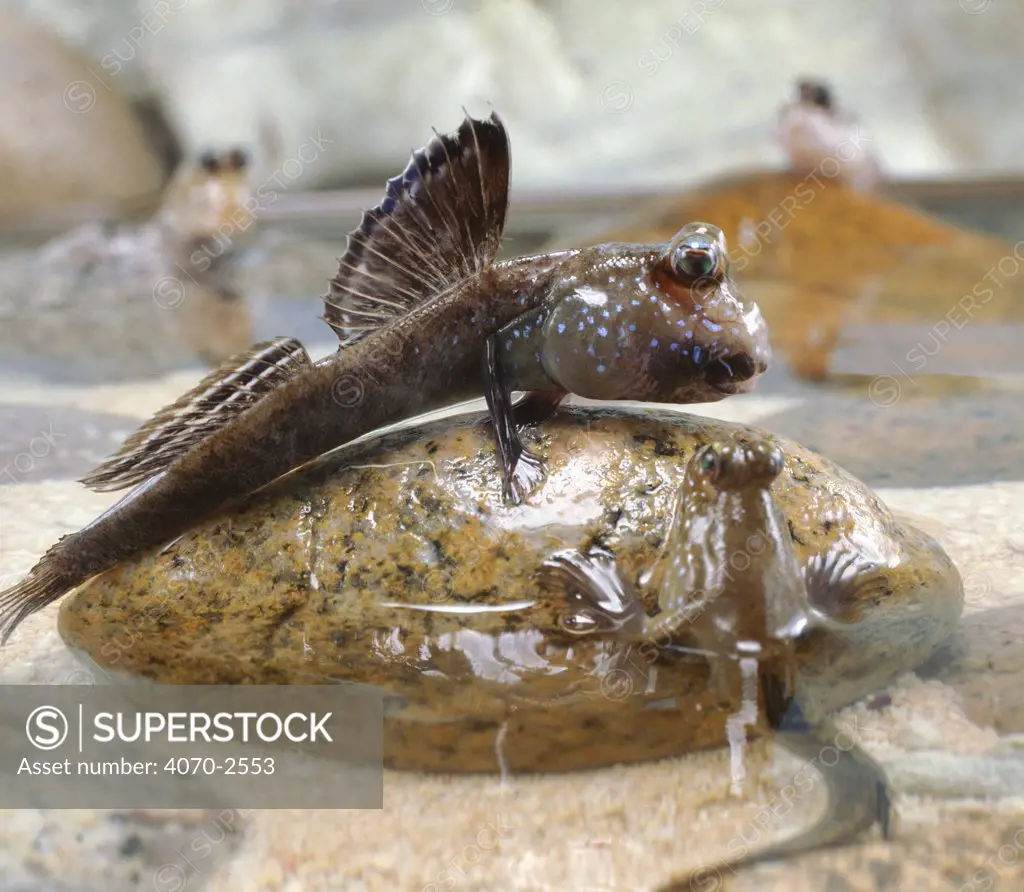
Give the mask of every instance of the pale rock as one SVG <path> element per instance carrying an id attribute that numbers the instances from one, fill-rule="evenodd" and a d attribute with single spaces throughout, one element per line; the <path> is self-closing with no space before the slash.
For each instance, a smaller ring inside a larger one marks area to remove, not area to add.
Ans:
<path id="1" fill-rule="evenodd" d="M 987 0 L 966 0 L 936 9 L 931 0 L 892 6 L 882 0 L 809 4 L 793 0 L 697 0 L 683 5 L 667 0 L 597 4 L 583 0 L 380 0 L 372 5 L 306 0 L 236 4 L 223 0 L 168 0 L 164 5 L 123 0 L 90 12 L 70 8 L 65 0 L 11 0 L 83 46 L 96 61 L 96 79 L 140 97 L 157 95 L 188 151 L 241 141 L 257 153 L 257 175 L 267 179 L 305 146 L 305 161 L 287 188 L 377 182 L 401 169 L 410 149 L 424 144 L 432 127 L 447 131 L 458 124 L 464 105 L 474 114 L 486 113 L 490 103 L 505 119 L 512 137 L 515 185 L 541 187 L 619 183 L 680 185 L 736 166 L 781 164 L 772 131 L 774 113 L 800 74 L 820 76 L 832 81 L 843 103 L 859 112 L 892 174 L 915 175 L 997 166 L 1019 168 L 1020 121 L 1004 111 L 1019 104 L 1021 60 L 1010 36 L 1019 33 L 1022 9 L 1017 3 L 967 14 Z M 310 152 L 310 140 L 328 141 L 323 152 Z"/>
<path id="2" fill-rule="evenodd" d="M 140 125 L 127 99 L 118 91 L 95 85 L 89 59 L 48 31 L 12 12 L 0 11 L 0 216 L 17 218 L 30 210 L 59 212 L 62 207 L 91 204 L 104 208 L 143 199 L 159 190 L 164 176 L 159 162 L 148 147 Z"/>

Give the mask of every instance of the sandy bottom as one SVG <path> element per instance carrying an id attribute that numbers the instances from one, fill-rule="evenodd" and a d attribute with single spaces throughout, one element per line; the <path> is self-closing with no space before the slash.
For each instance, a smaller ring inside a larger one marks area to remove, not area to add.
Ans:
<path id="1" fill-rule="evenodd" d="M 767 744 L 749 748 L 747 798 L 731 798 L 728 754 L 723 750 L 655 764 L 554 777 L 510 779 L 386 774 L 383 811 L 257 811 L 227 815 L 198 812 L 5 811 L 0 819 L 0 890 L 231 890 L 235 892 L 314 892 L 318 890 L 645 890 L 727 853 L 730 841 L 741 834 L 752 846 L 812 824 L 824 803 L 822 783 L 787 813 L 764 820 L 763 808 L 800 767 L 795 758 Z M 759 868 L 728 884 L 737 889 L 911 890 L 1021 888 L 1024 829 L 1024 751 L 1017 746 L 1020 669 L 1024 668 L 1024 578 L 1024 556 L 1012 547 L 1024 540 L 1024 482 L 961 487 L 878 490 L 890 507 L 907 513 L 939 539 L 963 572 L 968 600 L 960 646 L 970 653 L 949 671 L 933 667 L 904 678 L 881 698 L 854 705 L 840 716 L 891 775 L 897 793 L 893 843 L 870 838 L 860 845 Z M 116 498 L 87 492 L 70 479 L 8 485 L 0 495 L 0 587 L 13 583 L 58 536 L 86 524 Z M 83 674 L 56 634 L 54 607 L 31 618 L 0 654 L 0 680 L 9 683 L 81 683 Z M 0 402 L 45 405 L 59 417 L 60 406 L 142 417 L 182 392 L 194 376 L 178 375 L 156 384 L 103 388 L 0 392 Z M 696 410 L 703 414 L 755 423 L 792 401 L 748 396 Z M 998 661 L 984 656 L 998 645 Z"/>

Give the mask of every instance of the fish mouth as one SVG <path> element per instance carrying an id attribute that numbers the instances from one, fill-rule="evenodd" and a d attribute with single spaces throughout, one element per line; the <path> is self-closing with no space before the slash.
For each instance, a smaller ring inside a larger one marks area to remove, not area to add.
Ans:
<path id="1" fill-rule="evenodd" d="M 749 354 L 741 352 L 718 357 L 709 362 L 704 371 L 705 381 L 715 389 L 725 394 L 734 394 L 749 390 L 753 380 L 767 369 L 767 364 L 763 361 L 756 362 Z"/>

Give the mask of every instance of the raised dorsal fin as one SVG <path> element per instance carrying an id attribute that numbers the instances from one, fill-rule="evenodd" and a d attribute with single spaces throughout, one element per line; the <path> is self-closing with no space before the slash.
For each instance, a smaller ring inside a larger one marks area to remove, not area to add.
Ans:
<path id="1" fill-rule="evenodd" d="M 488 119 L 480 120 L 467 116 L 456 133 L 436 134 L 426 147 L 414 152 L 403 174 L 388 181 L 385 197 L 377 207 L 365 212 L 359 226 L 349 234 L 347 248 L 325 298 L 324 320 L 337 332 L 343 348 L 492 263 L 498 252 L 505 221 L 510 173 L 510 154 L 506 130 L 495 112 Z"/>
<path id="2" fill-rule="evenodd" d="M 312 364 L 304 347 L 293 338 L 277 338 L 254 345 L 244 353 L 231 358 L 209 374 L 195 387 L 169 406 L 162 409 L 148 422 L 128 438 L 116 454 L 80 481 L 95 491 L 112 491 L 139 484 L 164 470 L 187 450 L 254 405 L 270 392 Z"/>

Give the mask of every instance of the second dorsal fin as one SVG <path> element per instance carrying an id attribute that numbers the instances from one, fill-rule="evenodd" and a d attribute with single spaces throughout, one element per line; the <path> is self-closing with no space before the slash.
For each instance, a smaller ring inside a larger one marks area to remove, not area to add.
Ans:
<path id="1" fill-rule="evenodd" d="M 388 181 L 384 201 L 364 214 L 360 226 L 349 234 L 348 245 L 326 297 L 323 319 L 334 329 L 345 347 L 492 263 L 499 249 L 507 207 L 510 167 L 508 135 L 496 112 L 486 120 L 466 117 L 456 133 L 436 134 L 426 147 L 414 152 L 403 174 Z"/>
<path id="2" fill-rule="evenodd" d="M 254 405 L 266 395 L 312 364 L 304 347 L 293 338 L 277 338 L 254 345 L 244 353 L 233 357 L 202 379 L 200 383 L 172 404 L 164 408 L 130 437 L 116 454 L 80 481 L 94 491 L 112 491 L 139 484 L 165 469 L 186 451 Z"/>

